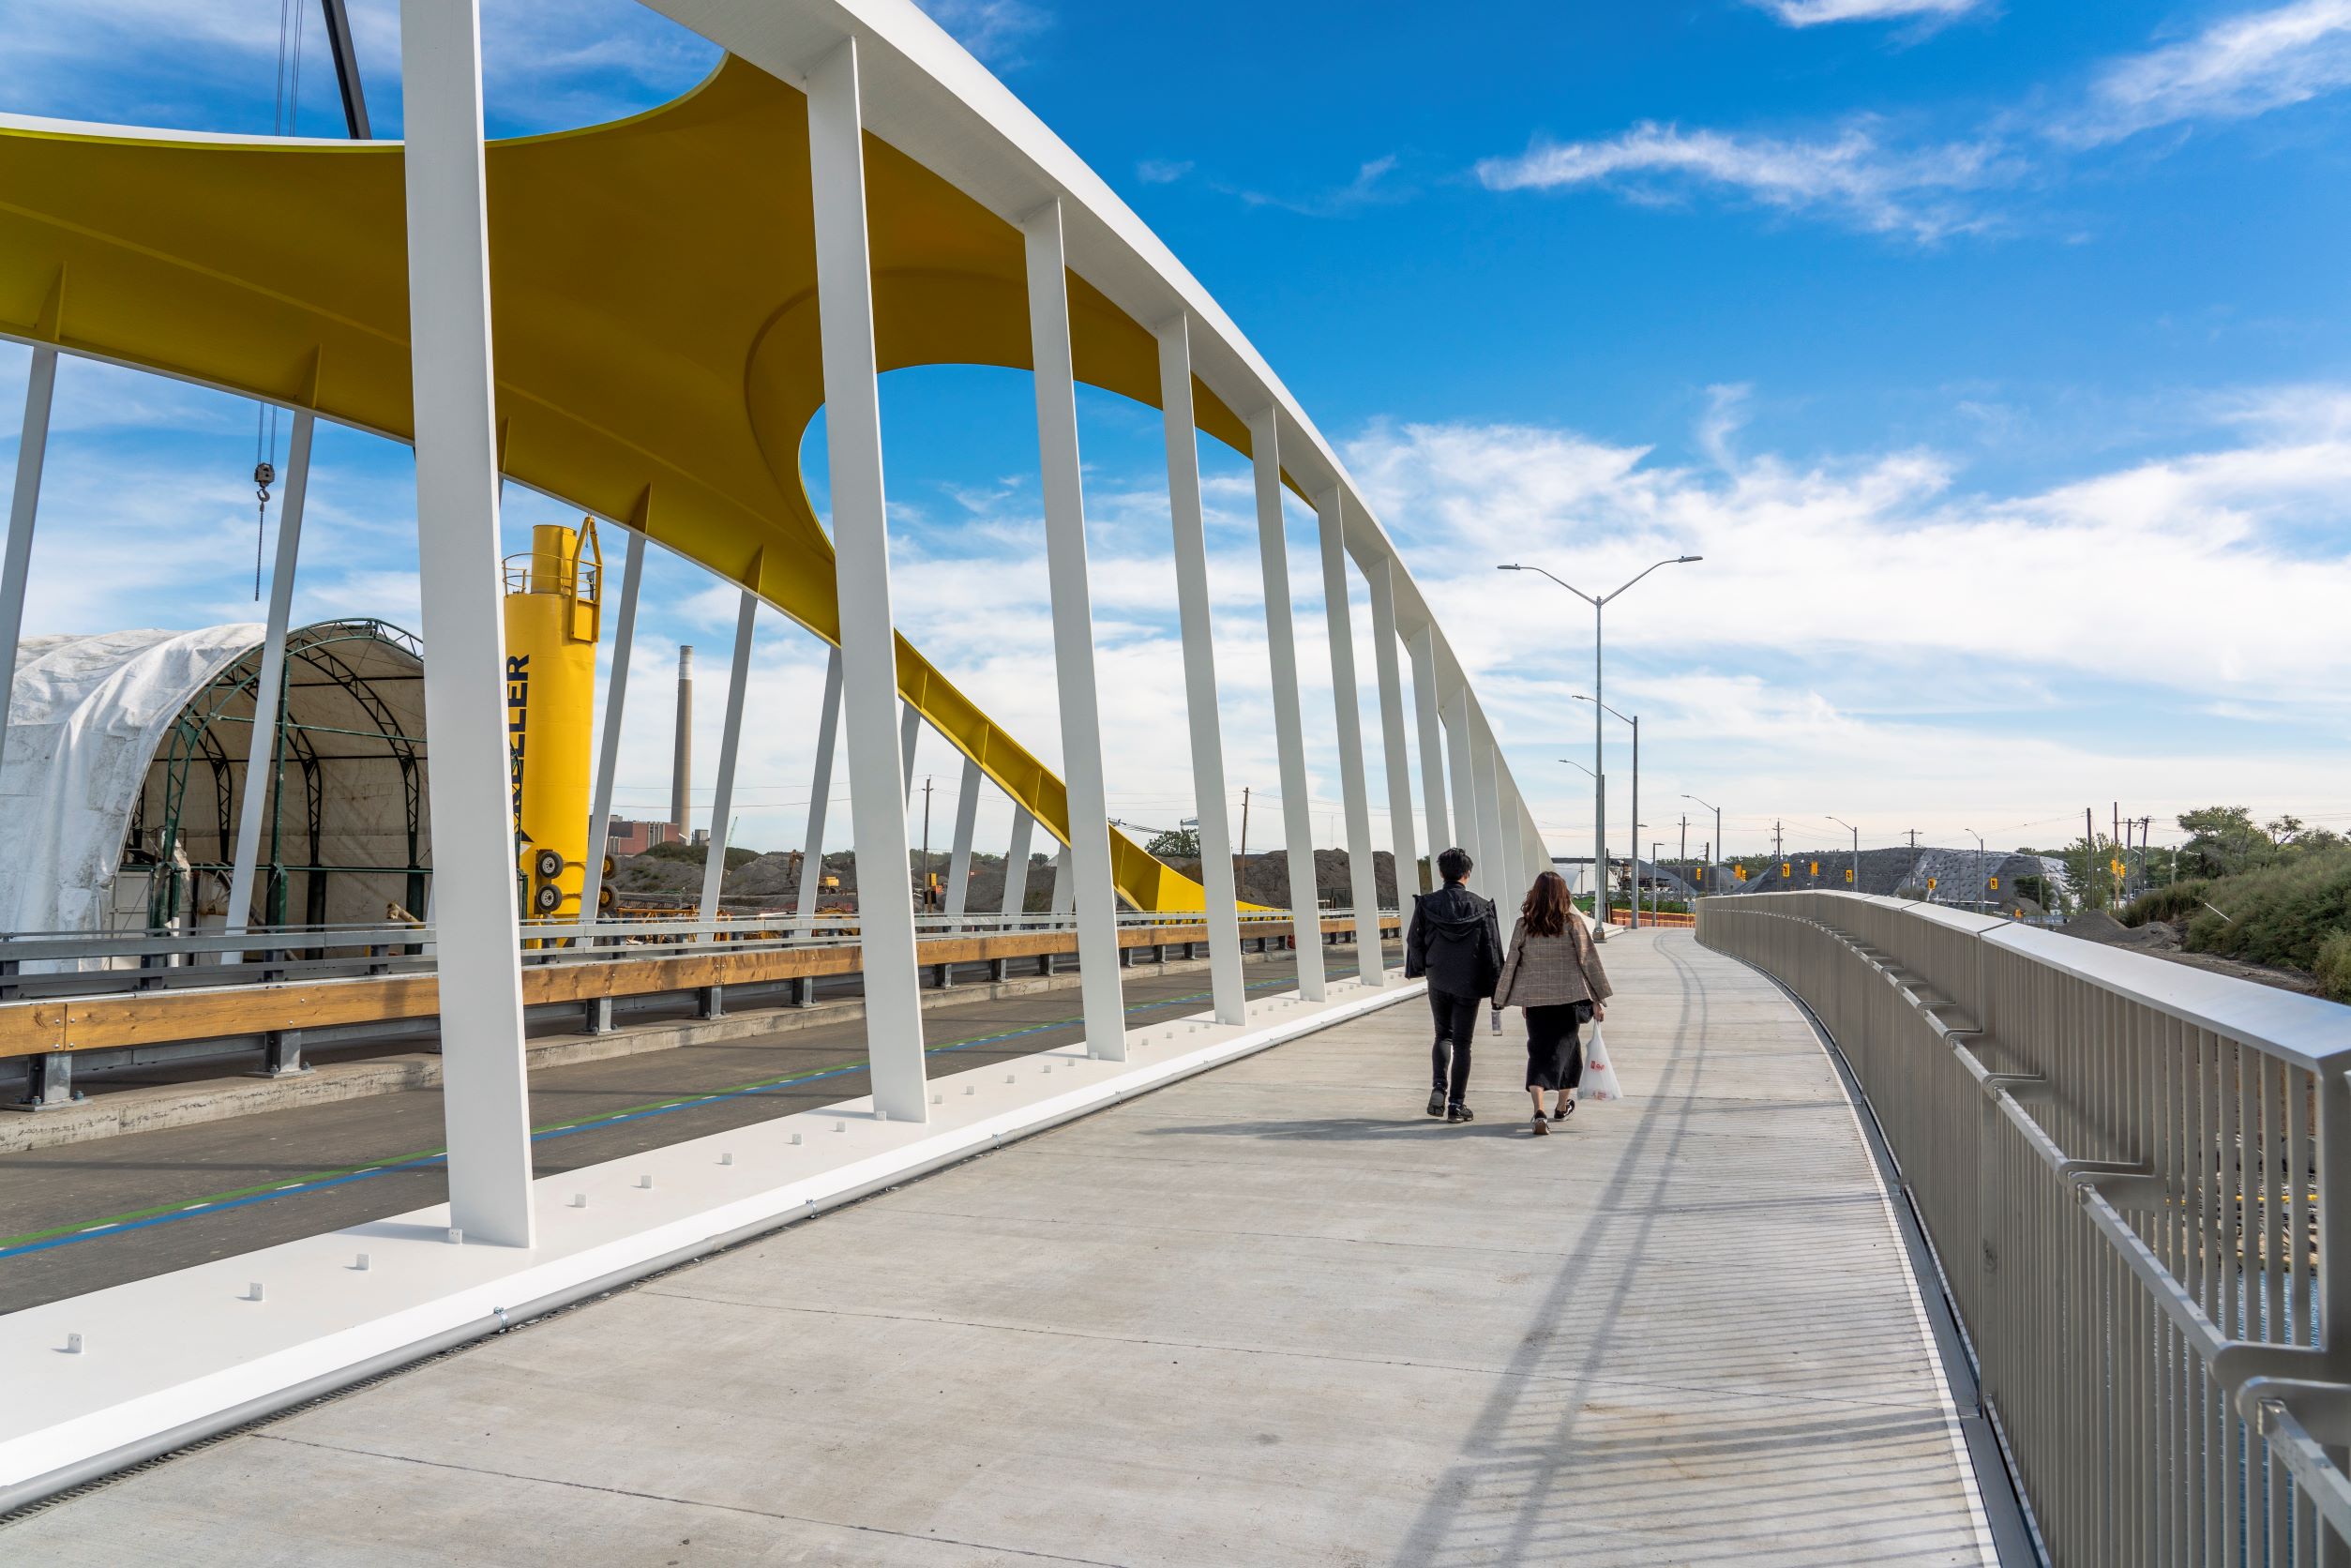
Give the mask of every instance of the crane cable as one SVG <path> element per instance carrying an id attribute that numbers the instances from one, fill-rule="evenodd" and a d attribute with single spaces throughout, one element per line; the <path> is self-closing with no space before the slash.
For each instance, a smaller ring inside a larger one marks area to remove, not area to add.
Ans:
<path id="1" fill-rule="evenodd" d="M 301 58 L 307 9 L 306 0 L 280 0 L 280 28 L 272 128 L 273 136 L 292 135 L 298 116 Z M 257 519 L 254 600 L 259 603 L 262 594 L 267 507 L 277 475 L 272 460 L 278 445 L 278 411 L 274 404 L 257 404 L 255 459 L 252 475 L 257 505 Z"/>

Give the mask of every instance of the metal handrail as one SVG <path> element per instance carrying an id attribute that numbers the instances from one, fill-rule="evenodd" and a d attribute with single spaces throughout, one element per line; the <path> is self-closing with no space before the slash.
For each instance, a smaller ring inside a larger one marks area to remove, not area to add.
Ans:
<path id="1" fill-rule="evenodd" d="M 2044 1545 L 2055 1563 L 2319 1563 L 2351 1538 L 2351 1486 L 2342 1449 L 2351 1435 L 2351 1009 L 1982 916 L 1878 897 L 1810 891 L 1702 901 L 1698 941 L 1773 973 L 1819 1017 L 1868 1097 L 1932 1244 L 1977 1365 L 1986 1410 L 1999 1430 Z"/>

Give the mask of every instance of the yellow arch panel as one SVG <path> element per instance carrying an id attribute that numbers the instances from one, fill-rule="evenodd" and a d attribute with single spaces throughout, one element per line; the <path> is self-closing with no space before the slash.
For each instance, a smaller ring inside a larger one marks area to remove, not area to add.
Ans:
<path id="1" fill-rule="evenodd" d="M 802 437 L 824 400 L 818 344 L 805 97 L 795 89 L 731 57 L 694 92 L 639 117 L 574 132 L 493 143 L 486 152 L 501 464 L 510 476 L 627 524 L 758 594 L 828 642 L 839 640 L 831 549 L 797 465 Z M 402 149 L 398 143 L 254 144 L 0 128 L 0 333 L 224 387 L 404 440 L 412 436 Z M 1018 231 L 871 135 L 866 141 L 877 345 L 882 369 L 957 362 L 1031 369 L 1022 243 Z M 897 670 L 901 694 L 1058 838 L 1069 837 L 1063 784 L 900 637 Z M 1157 345 L 1153 334 L 1077 277 L 1069 279 L 1075 369 L 1083 382 L 1157 405 Z M 1113 873 L 1121 893 L 1144 910 L 1202 909 L 1203 890 L 1113 831 Z M 1199 429 L 1246 454 L 1243 419 L 1196 383 Z"/>

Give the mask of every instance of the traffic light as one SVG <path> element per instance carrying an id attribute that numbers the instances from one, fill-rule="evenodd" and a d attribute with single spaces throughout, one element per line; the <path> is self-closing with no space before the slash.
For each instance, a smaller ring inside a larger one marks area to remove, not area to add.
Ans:
<path id="1" fill-rule="evenodd" d="M 1854 882 L 1854 869 L 1848 866 L 1844 872 L 1844 880 L 1848 885 Z"/>
<path id="2" fill-rule="evenodd" d="M 1816 879 L 1820 873 L 1819 864 L 1816 859 L 1810 863 L 1810 875 Z"/>
<path id="3" fill-rule="evenodd" d="M 1783 861 L 1780 867 L 1780 875 L 1784 878 L 1788 878 L 1792 876 L 1792 867 L 1790 863 Z"/>
<path id="4" fill-rule="evenodd" d="M 2000 885 L 1999 877 L 1993 876 L 1988 879 L 1989 889 L 1995 892 L 1998 891 Z"/>
<path id="5" fill-rule="evenodd" d="M 1736 881 L 1742 882 L 1748 880 L 1748 873 L 1743 865 L 1739 865 L 1734 867 Z"/>
<path id="6" fill-rule="evenodd" d="M 1936 890 L 1938 879 L 1931 875 L 1927 880 L 1927 888 L 1930 893 Z"/>

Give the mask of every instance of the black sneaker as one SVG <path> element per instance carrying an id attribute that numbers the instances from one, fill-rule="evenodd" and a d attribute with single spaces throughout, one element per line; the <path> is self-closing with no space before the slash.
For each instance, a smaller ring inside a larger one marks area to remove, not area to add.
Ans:
<path id="1" fill-rule="evenodd" d="M 1448 1105 L 1445 1114 L 1445 1120 L 1449 1123 L 1469 1123 L 1474 1121 L 1474 1113 L 1465 1105 L 1455 1102 Z"/>
<path id="2" fill-rule="evenodd" d="M 1426 1114 L 1432 1117 L 1440 1117 L 1444 1115 L 1447 1108 L 1444 1089 L 1438 1089 L 1432 1091 L 1426 1105 Z"/>
<path id="3" fill-rule="evenodd" d="M 1531 1122 L 1531 1132 L 1533 1136 L 1548 1136 L 1550 1130 L 1548 1122 L 1545 1115 L 1538 1111 L 1533 1116 Z"/>

